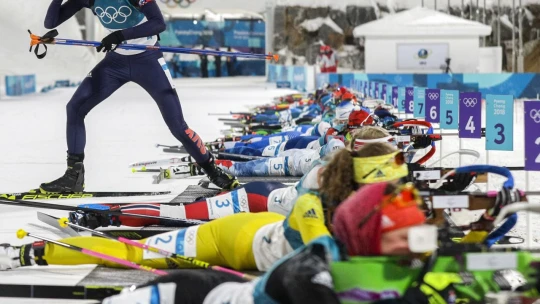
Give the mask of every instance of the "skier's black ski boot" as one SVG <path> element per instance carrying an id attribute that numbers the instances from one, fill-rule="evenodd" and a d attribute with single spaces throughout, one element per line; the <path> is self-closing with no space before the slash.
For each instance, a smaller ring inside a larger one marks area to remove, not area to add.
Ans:
<path id="1" fill-rule="evenodd" d="M 66 193 L 83 192 L 84 188 L 84 174 L 85 172 L 83 162 L 84 158 L 84 154 L 68 154 L 67 163 L 68 168 L 63 176 L 51 182 L 47 183 L 42 183 L 40 186 L 40 192 L 45 193 Z"/>
<path id="2" fill-rule="evenodd" d="M 216 165 L 214 161 L 214 156 L 210 153 L 210 158 L 207 162 L 198 164 L 205 172 L 212 183 L 221 188 L 225 190 L 231 190 L 241 185 L 234 175 L 227 173 L 221 168 Z"/>

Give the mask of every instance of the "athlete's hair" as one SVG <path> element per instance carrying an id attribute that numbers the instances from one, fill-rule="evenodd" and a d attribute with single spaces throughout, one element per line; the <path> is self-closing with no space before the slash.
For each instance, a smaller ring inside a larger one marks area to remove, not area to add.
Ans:
<path id="1" fill-rule="evenodd" d="M 385 129 L 381 127 L 375 126 L 364 126 L 352 132 L 352 137 L 347 147 L 350 151 L 354 150 L 354 144 L 356 139 L 361 139 L 366 140 L 382 138 L 390 136 L 389 132 Z"/>
<path id="2" fill-rule="evenodd" d="M 392 153 L 396 151 L 395 147 L 387 143 L 370 143 L 365 145 L 357 151 L 351 151 L 347 149 L 341 149 L 334 153 L 333 156 L 320 175 L 319 190 L 324 201 L 328 206 L 333 205 L 337 205 L 347 198 L 353 192 L 360 188 L 362 185 L 355 182 L 354 177 L 353 157 L 371 157 L 384 155 Z"/>

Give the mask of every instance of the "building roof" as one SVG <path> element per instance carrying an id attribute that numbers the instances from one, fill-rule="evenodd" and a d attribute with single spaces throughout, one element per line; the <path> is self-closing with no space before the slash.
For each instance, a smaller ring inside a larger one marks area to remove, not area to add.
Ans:
<path id="1" fill-rule="evenodd" d="M 370 37 L 411 36 L 476 36 L 486 36 L 490 34 L 492 30 L 490 26 L 485 25 L 479 22 L 472 21 L 423 7 L 418 7 L 412 9 L 389 15 L 385 17 L 356 27 L 353 32 L 354 37 Z"/>

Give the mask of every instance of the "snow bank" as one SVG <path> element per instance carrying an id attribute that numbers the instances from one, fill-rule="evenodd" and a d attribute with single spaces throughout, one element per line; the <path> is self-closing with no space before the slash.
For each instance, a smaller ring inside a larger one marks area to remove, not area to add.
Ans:
<path id="1" fill-rule="evenodd" d="M 275 0 L 276 4 L 280 6 L 292 6 L 315 7 L 330 7 L 333 9 L 345 11 L 346 7 L 350 5 L 368 7 L 372 6 L 372 0 Z"/>
<path id="2" fill-rule="evenodd" d="M 324 24 L 328 25 L 331 28 L 336 32 L 342 34 L 344 34 L 343 30 L 330 18 L 328 17 L 325 18 L 319 17 L 318 18 L 305 20 L 305 21 L 300 24 L 300 28 L 301 26 L 309 32 L 314 32 L 320 29 L 320 27 Z"/>

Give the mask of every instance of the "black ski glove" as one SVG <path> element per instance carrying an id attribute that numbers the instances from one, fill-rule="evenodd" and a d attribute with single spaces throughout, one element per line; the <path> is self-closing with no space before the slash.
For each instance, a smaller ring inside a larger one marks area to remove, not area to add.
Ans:
<path id="1" fill-rule="evenodd" d="M 415 149 L 423 149 L 429 147 L 432 143 L 433 142 L 431 138 L 428 136 L 417 136 L 419 137 L 415 137 L 413 147 Z"/>
<path id="2" fill-rule="evenodd" d="M 92 229 L 95 229 L 101 227 L 115 226 L 119 226 L 122 224 L 119 220 L 118 216 L 111 216 L 109 215 L 90 212 L 79 211 L 69 212 L 69 222 L 74 224 Z"/>
<path id="3" fill-rule="evenodd" d="M 289 303 L 293 304 L 312 303 L 338 304 L 339 300 L 333 288 L 333 280 L 330 274 L 329 262 L 326 257 L 326 251 L 324 246 L 320 244 L 315 243 L 309 245 L 286 260 L 267 274 L 267 282 L 265 287 L 265 291 L 270 298 L 279 303 Z"/>
<path id="4" fill-rule="evenodd" d="M 125 40 L 122 31 L 115 31 L 107 36 L 102 40 L 100 45 L 97 48 L 97 52 L 101 52 L 102 51 L 107 52 L 114 51 L 118 46 L 120 44 Z M 113 47 L 114 44 L 114 49 Z"/>
<path id="5" fill-rule="evenodd" d="M 452 192 L 457 192 L 465 190 L 469 185 L 473 183 L 477 176 L 477 173 L 458 173 L 448 177 L 447 181 L 438 189 L 443 191 Z"/>

